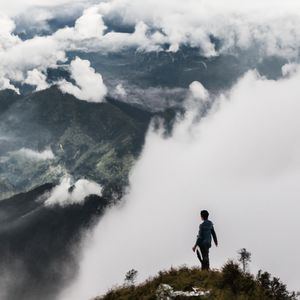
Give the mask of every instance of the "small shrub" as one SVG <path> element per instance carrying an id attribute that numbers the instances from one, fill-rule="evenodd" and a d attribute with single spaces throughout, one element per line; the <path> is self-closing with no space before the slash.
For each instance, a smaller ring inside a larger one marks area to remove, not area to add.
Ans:
<path id="1" fill-rule="evenodd" d="M 244 274 L 246 272 L 249 262 L 251 262 L 251 253 L 246 250 L 246 248 L 243 248 L 238 251 L 239 256 L 238 260 L 242 265 Z"/>
<path id="2" fill-rule="evenodd" d="M 223 266 L 222 271 L 222 276 L 220 284 L 221 284 L 221 287 L 225 288 L 229 288 L 233 293 L 237 293 L 239 289 L 240 283 L 242 276 L 242 272 L 238 264 L 231 260 L 230 260 Z"/>
<path id="3" fill-rule="evenodd" d="M 288 291 L 286 285 L 281 282 L 279 278 L 274 277 L 272 278 L 269 272 L 263 272 L 260 270 L 257 275 L 257 280 L 263 289 L 266 296 L 272 298 L 270 299 L 279 300 L 292 300 L 297 299 L 297 297 L 296 293 L 292 293 Z"/>
<path id="4" fill-rule="evenodd" d="M 128 271 L 125 275 L 125 285 L 131 286 L 135 285 L 135 283 L 138 273 L 138 271 L 134 269 L 132 269 Z"/>

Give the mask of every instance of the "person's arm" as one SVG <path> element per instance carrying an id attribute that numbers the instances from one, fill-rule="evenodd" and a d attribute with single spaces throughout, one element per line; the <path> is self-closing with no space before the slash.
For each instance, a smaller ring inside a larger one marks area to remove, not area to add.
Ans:
<path id="1" fill-rule="evenodd" d="M 218 242 L 216 233 L 214 229 L 214 227 L 212 227 L 211 232 L 215 245 L 218 246 Z"/>
<path id="2" fill-rule="evenodd" d="M 201 235 L 202 237 L 201 224 L 199 227 L 199 230 L 195 244 L 193 247 L 193 251 L 195 252 L 197 246 L 200 245 Z"/>

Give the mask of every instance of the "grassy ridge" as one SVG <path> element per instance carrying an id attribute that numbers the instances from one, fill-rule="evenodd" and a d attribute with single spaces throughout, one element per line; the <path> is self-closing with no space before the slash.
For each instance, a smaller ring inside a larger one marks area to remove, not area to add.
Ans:
<path id="1" fill-rule="evenodd" d="M 136 286 L 132 285 L 131 286 L 125 285 L 111 290 L 105 295 L 97 298 L 94 300 L 130 300 L 138 299 L 142 300 L 167 299 L 192 299 L 239 300 L 290 300 L 297 299 L 295 293 L 288 292 L 285 285 L 277 278 L 272 277 L 269 273 L 260 271 L 256 276 L 248 273 L 244 273 L 234 261 L 228 261 L 221 270 L 203 271 L 198 268 L 192 268 L 182 267 L 178 269 L 172 269 L 168 271 L 160 272 L 156 277 L 152 278 L 141 284 Z M 198 296 L 192 297 L 180 296 L 168 298 L 157 298 L 157 290 L 161 284 L 168 284 L 176 291 L 192 291 L 194 287 L 201 291 L 210 291 L 210 294 L 206 296 Z"/>

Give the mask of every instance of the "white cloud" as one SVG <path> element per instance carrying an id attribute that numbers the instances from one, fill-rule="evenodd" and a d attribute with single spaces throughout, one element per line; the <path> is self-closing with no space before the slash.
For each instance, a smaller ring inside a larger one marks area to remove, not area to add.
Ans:
<path id="1" fill-rule="evenodd" d="M 191 100 L 199 103 L 199 101 L 204 102 L 208 101 L 209 99 L 209 93 L 201 83 L 197 81 L 194 81 L 189 85 L 190 95 Z"/>
<path id="2" fill-rule="evenodd" d="M 191 249 L 195 241 L 198 223 L 200 222 L 199 211 L 204 208 L 209 210 L 219 236 L 219 248 L 211 248 L 211 267 L 221 266 L 228 258 L 235 258 L 237 249 L 245 247 L 253 253 L 251 268 L 253 272 L 261 268 L 271 272 L 287 283 L 290 288 L 298 289 L 300 261 L 297 260 L 299 247 L 298 230 L 300 223 L 298 215 L 299 210 L 300 146 L 299 134 L 300 122 L 299 116 L 300 112 L 300 73 L 278 81 L 262 79 L 253 71 L 242 78 L 227 96 L 221 96 L 210 114 L 191 130 L 191 120 L 187 119 L 177 125 L 171 138 L 166 139 L 154 130 L 149 132 L 143 153 L 130 178 L 131 188 L 122 205 L 109 210 L 97 226 L 85 245 L 78 278 L 63 294 L 61 299 L 88 299 L 106 290 L 116 283 L 121 283 L 126 272 L 133 268 L 137 269 L 142 280 L 162 269 L 183 264 L 194 265 L 198 262 Z"/>
<path id="3" fill-rule="evenodd" d="M 46 89 L 50 86 L 47 82 L 47 78 L 45 74 L 36 69 L 31 70 L 33 71 L 28 71 L 27 73 L 27 77 L 24 82 L 27 84 L 31 85 L 36 86 L 36 91 L 40 91 Z"/>
<path id="4" fill-rule="evenodd" d="M 83 15 L 77 20 L 74 27 L 67 27 L 58 31 L 52 35 L 39 37 L 39 36 L 23 41 L 13 34 L 15 26 L 14 22 L 6 16 L 0 15 L 0 25 L 2 25 L 0 31 L 0 78 L 4 78 L 7 83 L 11 80 L 24 82 L 28 71 L 37 70 L 33 72 L 41 72 L 50 67 L 56 67 L 58 62 L 66 62 L 65 52 L 68 50 L 82 49 L 86 46 L 86 41 L 97 38 L 102 35 L 105 26 L 100 15 L 92 7 L 84 11 Z M 0 89 L 8 88 L 8 84 L 0 84 Z"/>
<path id="5" fill-rule="evenodd" d="M 153 44 L 170 43 L 169 51 L 177 51 L 182 43 L 201 48 L 204 55 L 211 56 L 218 54 L 211 40 L 211 35 L 224 40 L 223 51 L 236 47 L 248 48 L 257 42 L 266 55 L 277 54 L 287 56 L 298 56 L 299 37 L 297 33 L 300 29 L 299 13 L 300 4 L 296 1 L 291 0 L 285 1 L 253 1 L 246 3 L 235 1 L 206 0 L 202 1 L 195 0 L 181 1 L 167 0 L 163 1 L 155 0 L 142 1 L 138 0 L 114 0 L 107 3 L 101 3 L 98 10 L 107 17 L 122 19 L 125 24 L 135 25 L 142 23 L 152 29 L 159 29 L 164 34 L 160 36 L 159 41 L 148 41 Z"/>
<path id="6" fill-rule="evenodd" d="M 0 84 L 0 89 L 8 88 L 15 89 L 10 82 L 12 80 L 37 85 L 37 91 L 46 88 L 46 79 L 43 74 L 49 67 L 56 67 L 58 62 L 66 62 L 66 50 L 84 49 L 91 39 L 97 39 L 101 37 L 106 27 L 103 22 L 102 17 L 97 11 L 93 5 L 84 11 L 83 15 L 77 20 L 74 27 L 66 27 L 49 36 L 36 37 L 23 41 L 13 35 L 14 22 L 6 17 L 0 19 L 5 26 L 0 31 L 0 42 L 3 38 L 6 42 L 0 51 L 0 77 L 2 81 Z M 73 78 L 77 81 L 78 87 L 66 82 L 61 83 L 63 91 L 72 93 L 80 99 L 90 101 L 101 102 L 106 93 L 106 88 L 103 83 L 101 75 L 95 73 L 94 69 L 90 68 L 89 62 L 78 59 L 72 62 L 70 68 Z"/>
<path id="7" fill-rule="evenodd" d="M 48 36 L 38 37 L 23 41 L 13 34 L 15 24 L 10 18 L 0 15 L 0 78 L 4 78 L 8 81 L 18 81 L 23 82 L 28 71 L 35 69 L 39 71 L 44 71 L 49 67 L 55 67 L 57 63 L 66 61 L 64 52 L 72 50 L 113 52 L 120 51 L 129 47 L 133 47 L 140 51 L 160 51 L 169 43 L 169 51 L 177 51 L 181 45 L 186 45 L 199 48 L 203 55 L 208 57 L 218 55 L 223 52 L 234 52 L 237 48 L 246 49 L 255 48 L 259 53 L 258 57 L 277 55 L 290 59 L 295 59 L 299 58 L 300 32 L 300 3 L 292 0 L 282 1 L 252 1 L 246 4 L 233 0 L 225 3 L 219 0 L 207 1 L 189 0 L 185 1 L 177 0 L 166 0 L 162 2 L 158 0 L 113 0 L 88 7 L 75 23 L 74 27 L 65 27 Z M 112 31 L 105 33 L 106 25 L 104 20 L 119 20 L 121 26 L 125 24 L 135 27 L 134 33 Z M 211 40 L 212 35 L 222 41 L 222 46 L 220 50 L 215 49 L 215 45 Z M 36 2 L 28 1 L 26 6 L 36 4 Z M 46 1 L 42 5 L 53 5 Z M 47 19 L 48 15 L 42 16 L 42 20 Z M 2 84 L 1 89 L 8 85 Z"/>
<path id="8" fill-rule="evenodd" d="M 12 34 L 12 33 L 15 28 L 15 23 L 8 17 L 2 14 L 0 14 L 0 51 L 2 51 L 14 45 L 19 42 L 20 42 L 20 39 L 16 36 Z"/>
<path id="9" fill-rule="evenodd" d="M 135 25 L 135 29 L 133 33 L 129 33 L 117 32 L 112 31 L 107 33 L 93 43 L 89 45 L 90 49 L 99 50 L 106 52 L 118 52 L 124 49 L 133 47 L 140 51 L 157 51 L 162 50 L 161 44 L 164 44 L 164 42 L 167 42 L 161 33 L 156 32 L 151 34 L 149 33 L 150 29 L 142 20 Z"/>
<path id="10" fill-rule="evenodd" d="M 70 67 L 71 77 L 76 81 L 76 85 L 73 84 L 64 80 L 59 83 L 60 88 L 64 93 L 68 93 L 73 95 L 79 99 L 91 102 L 102 102 L 107 92 L 107 88 L 103 82 L 101 74 L 95 72 L 95 70 L 90 66 L 90 62 L 86 60 L 83 60 L 77 57 L 71 62 Z"/>
<path id="11" fill-rule="evenodd" d="M 27 72 L 36 69 L 39 71 L 45 71 L 49 67 L 56 67 L 58 61 L 62 62 L 66 60 L 64 51 L 59 43 L 51 37 L 36 37 L 32 39 L 24 41 L 18 41 L 11 47 L 2 51 L 0 50 L 0 78 L 5 78 L 16 81 L 23 82 L 27 76 Z"/>
<path id="12" fill-rule="evenodd" d="M 150 111 L 155 112 L 166 110 L 164 109 L 172 107 L 177 107 L 185 98 L 187 93 L 187 89 L 179 87 L 170 88 L 166 87 L 143 87 L 136 85 L 129 84 L 125 81 L 121 83 L 126 93 L 123 97 L 127 102 L 136 105 L 141 105 Z M 119 84 L 118 82 L 113 84 L 110 80 L 110 95 L 116 98 L 120 97 L 115 87 L 114 86 Z"/>
<path id="13" fill-rule="evenodd" d="M 282 65 L 282 75 L 286 77 L 291 76 L 289 75 L 294 75 L 299 69 L 299 65 L 295 63 L 291 63 L 287 64 L 286 63 L 283 67 Z"/>
<path id="14" fill-rule="evenodd" d="M 65 44 L 66 49 L 72 49 L 85 48 L 86 44 L 91 42 L 91 39 L 96 39 L 96 40 L 101 38 L 106 28 L 102 18 L 102 15 L 98 13 L 96 6 L 92 6 L 84 11 L 81 17 L 76 20 L 74 27 L 67 27 L 60 29 L 55 33 L 53 34 L 53 38 L 59 41 L 63 44 Z"/>
<path id="15" fill-rule="evenodd" d="M 23 156 L 26 158 L 33 160 L 39 161 L 44 160 L 50 160 L 55 158 L 55 157 L 51 149 L 47 149 L 41 152 L 36 151 L 31 149 L 25 148 L 23 148 L 15 152 L 12 153 Z"/>
<path id="16" fill-rule="evenodd" d="M 127 94 L 125 89 L 121 83 L 117 85 L 115 90 L 115 94 L 121 97 L 122 98 L 126 97 Z"/>
<path id="17" fill-rule="evenodd" d="M 37 6 L 51 7 L 61 5 L 68 4 L 70 5 L 76 3 L 84 2 L 88 2 L 89 1 L 77 0 L 21 0 L 23 1 L 15 0 L 12 0 L 8 1 L 1 1 L 0 4 L 0 11 L 3 13 L 13 16 L 17 15 L 22 12 L 26 9 Z"/>
<path id="18" fill-rule="evenodd" d="M 97 13 L 97 11 L 94 6 L 90 8 L 85 10 L 83 14 L 80 18 L 78 18 L 75 24 L 75 31 L 77 31 L 78 35 L 82 37 L 83 38 L 98 38 L 103 35 L 104 31 L 106 28 L 102 19 L 101 15 Z"/>
<path id="19" fill-rule="evenodd" d="M 62 179 L 60 184 L 54 188 L 51 194 L 45 202 L 45 206 L 52 206 L 56 205 L 65 206 L 75 204 L 82 204 L 87 196 L 92 194 L 100 196 L 102 195 L 102 187 L 93 181 L 89 181 L 85 179 L 81 179 L 72 184 L 72 180 L 69 176 Z"/>
<path id="20" fill-rule="evenodd" d="M 19 89 L 17 88 L 12 84 L 11 83 L 9 79 L 3 77 L 2 79 L 0 76 L 0 90 L 2 90 L 9 89 L 14 91 L 19 94 Z"/>

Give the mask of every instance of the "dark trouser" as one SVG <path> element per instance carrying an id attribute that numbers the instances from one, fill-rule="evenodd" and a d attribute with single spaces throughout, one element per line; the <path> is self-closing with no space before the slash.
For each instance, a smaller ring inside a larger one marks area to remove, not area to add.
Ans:
<path id="1" fill-rule="evenodd" d="M 200 249 L 202 258 L 201 262 L 202 268 L 202 270 L 209 270 L 209 247 L 205 246 L 200 246 Z"/>

